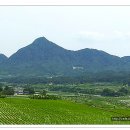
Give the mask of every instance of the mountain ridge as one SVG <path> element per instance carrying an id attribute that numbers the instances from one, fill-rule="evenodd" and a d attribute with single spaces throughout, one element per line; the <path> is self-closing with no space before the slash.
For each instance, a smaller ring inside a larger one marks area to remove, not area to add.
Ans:
<path id="1" fill-rule="evenodd" d="M 91 49 L 87 48 L 75 51 L 71 50 L 64 49 L 64 48 L 48 40 L 44 37 L 40 37 L 36 39 L 31 43 L 31 44 L 20 49 L 15 53 L 1 62 L 0 67 L 0 74 L 2 74 L 6 72 L 6 74 L 15 75 L 26 75 L 41 76 L 64 75 L 80 75 L 90 72 L 97 72 L 113 70 L 116 71 L 122 71 L 120 70 L 129 71 L 130 69 L 130 58 L 129 56 L 121 57 L 115 56 L 108 53 L 104 51 L 95 49 Z"/>
<path id="2" fill-rule="evenodd" d="M 4 54 L 0 54 L 0 63 L 1 63 L 7 60 L 8 59 Z"/>

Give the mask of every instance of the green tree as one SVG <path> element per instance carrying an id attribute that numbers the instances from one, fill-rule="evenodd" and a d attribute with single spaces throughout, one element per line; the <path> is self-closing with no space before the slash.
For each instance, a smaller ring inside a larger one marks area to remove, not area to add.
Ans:
<path id="1" fill-rule="evenodd" d="M 0 85 L 0 92 L 4 91 L 3 90 L 3 89 Z"/>
<path id="2" fill-rule="evenodd" d="M 46 90 L 42 90 L 41 95 L 46 96 L 47 92 Z"/>
<path id="3" fill-rule="evenodd" d="M 129 92 L 128 88 L 124 87 L 123 87 L 119 89 L 119 92 L 124 93 L 126 96 Z"/>
<path id="4" fill-rule="evenodd" d="M 2 93 L 5 95 L 14 95 L 14 89 L 11 87 L 6 86 L 3 91 Z"/>
<path id="5" fill-rule="evenodd" d="M 114 90 L 107 88 L 103 89 L 103 90 L 101 94 L 103 96 L 116 96 L 116 92 Z"/>
<path id="6" fill-rule="evenodd" d="M 35 93 L 34 88 L 28 87 L 26 88 L 24 88 L 23 92 L 27 92 L 27 90 L 29 94 L 34 94 Z"/>

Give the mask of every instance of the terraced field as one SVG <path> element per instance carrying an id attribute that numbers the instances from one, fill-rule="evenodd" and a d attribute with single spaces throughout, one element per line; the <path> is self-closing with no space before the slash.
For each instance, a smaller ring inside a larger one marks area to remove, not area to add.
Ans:
<path id="1" fill-rule="evenodd" d="M 130 121 L 111 121 L 111 117 L 116 116 L 123 116 L 124 112 L 119 110 L 118 111 L 102 109 L 90 106 L 83 104 L 75 103 L 70 101 L 62 100 L 39 100 L 24 98 L 7 98 L 3 99 L 0 99 L 0 123 L 1 125 L 8 124 L 30 124 L 28 125 L 35 124 L 82 124 L 130 124 Z"/>

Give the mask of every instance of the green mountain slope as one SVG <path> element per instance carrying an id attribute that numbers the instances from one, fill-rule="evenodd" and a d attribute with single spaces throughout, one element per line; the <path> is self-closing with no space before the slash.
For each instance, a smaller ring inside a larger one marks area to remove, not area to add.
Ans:
<path id="1" fill-rule="evenodd" d="M 1 54 L 0 55 L 0 63 L 4 62 L 8 59 L 5 55 Z"/>
<path id="2" fill-rule="evenodd" d="M 99 72 L 112 70 L 113 71 L 129 71 L 130 69 L 130 57 L 122 57 L 122 58 L 106 53 L 106 52 L 94 49 L 88 49 L 88 48 L 76 51 L 73 51 L 65 49 L 48 40 L 44 37 L 39 37 L 41 38 L 36 39 L 33 43 L 25 47 L 20 49 L 5 61 L 0 63 L 0 73 L 3 74 L 7 74 L 17 76 L 65 76 L 63 75 L 72 76 L 83 75 L 89 72 Z"/>

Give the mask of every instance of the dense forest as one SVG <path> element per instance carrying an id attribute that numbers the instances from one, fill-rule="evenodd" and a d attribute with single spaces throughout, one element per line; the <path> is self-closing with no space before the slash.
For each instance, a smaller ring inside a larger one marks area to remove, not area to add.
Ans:
<path id="1" fill-rule="evenodd" d="M 0 82 L 19 83 L 26 83 L 30 84 L 28 83 L 35 84 L 40 83 L 49 84 L 51 83 L 56 84 L 80 84 L 84 83 L 101 82 L 112 82 L 119 83 L 130 84 L 130 72 L 121 72 L 107 71 L 103 71 L 105 72 L 91 73 L 87 73 L 86 75 L 80 76 L 70 77 L 64 76 L 52 77 L 28 77 L 24 76 L 20 77 L 10 77 L 2 78 L 1 77 Z"/>

